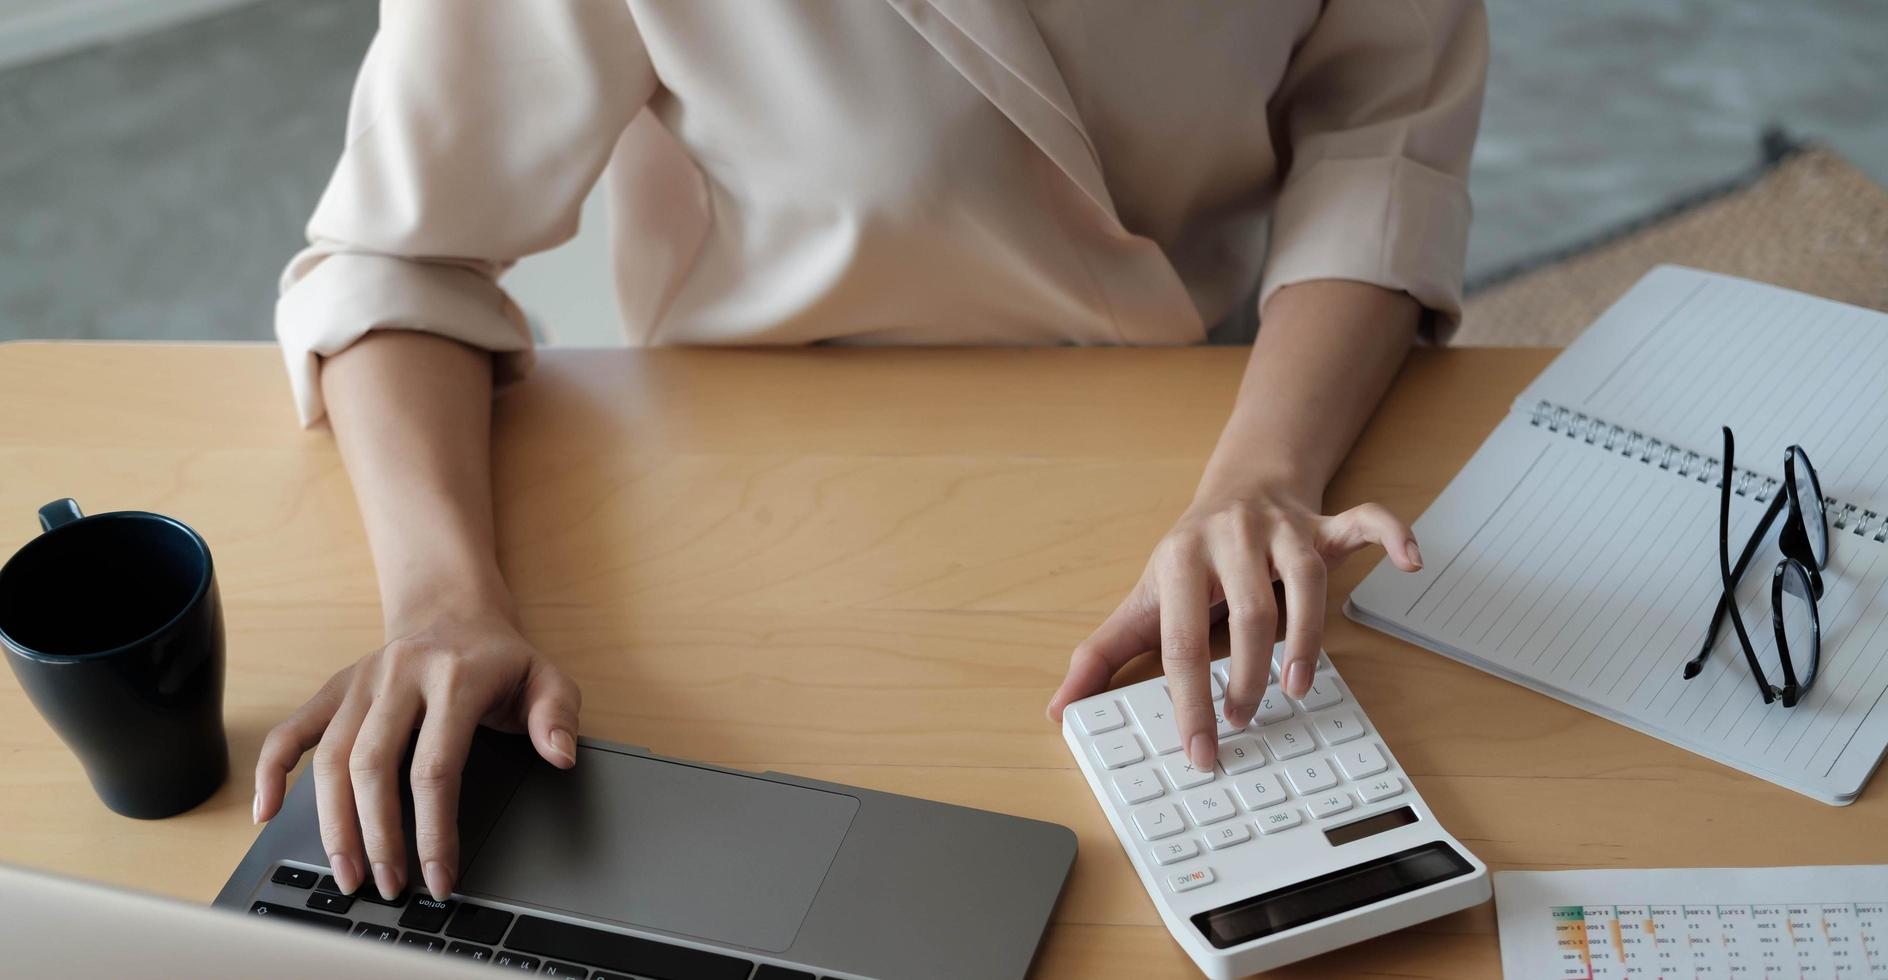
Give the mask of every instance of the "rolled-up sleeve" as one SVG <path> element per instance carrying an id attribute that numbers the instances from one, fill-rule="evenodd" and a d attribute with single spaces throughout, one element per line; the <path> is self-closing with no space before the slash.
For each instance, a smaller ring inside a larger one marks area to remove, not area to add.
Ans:
<path id="1" fill-rule="evenodd" d="M 1329 3 L 1293 57 L 1269 110 L 1275 139 L 1289 164 L 1273 212 L 1270 248 L 1259 297 L 1260 307 L 1281 286 L 1316 279 L 1352 279 L 1407 293 L 1432 312 L 1435 332 L 1444 337 L 1459 320 L 1470 209 L 1466 175 L 1480 117 L 1487 62 L 1486 12 L 1478 0 L 1339 0 Z"/>
<path id="2" fill-rule="evenodd" d="M 371 330 L 404 329 L 438 334 L 494 353 L 499 381 L 519 377 L 532 363 L 532 338 L 527 318 L 498 285 L 498 276 L 521 256 L 551 248 L 574 236 L 583 199 L 600 174 L 620 133 L 651 95 L 657 82 L 624 0 L 383 0 L 380 25 L 356 82 L 342 157 L 307 226 L 309 246 L 294 257 L 283 273 L 275 323 L 302 423 L 311 425 L 325 414 L 319 381 L 321 359 L 342 351 Z"/>

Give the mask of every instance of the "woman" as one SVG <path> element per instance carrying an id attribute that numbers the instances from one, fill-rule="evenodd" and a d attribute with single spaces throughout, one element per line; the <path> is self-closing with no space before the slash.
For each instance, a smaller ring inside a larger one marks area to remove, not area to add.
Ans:
<path id="1" fill-rule="evenodd" d="M 1320 643 L 1327 563 L 1376 542 L 1406 571 L 1422 562 L 1408 527 L 1374 504 L 1323 517 L 1321 493 L 1426 320 L 1445 327 L 1455 319 L 1469 210 L 1464 178 L 1478 118 L 1486 56 L 1484 13 L 1472 0 L 1280 0 L 1243 4 L 1099 0 L 856 0 L 852 2 L 404 0 L 389 3 L 357 84 L 344 154 L 309 226 L 311 244 L 286 269 L 277 323 L 304 423 L 328 417 L 355 487 L 380 580 L 388 644 L 337 675 L 266 739 L 257 768 L 256 820 L 278 812 L 288 770 L 311 748 L 325 848 L 340 887 L 406 888 L 397 770 L 415 724 L 420 728 L 411 776 L 423 885 L 442 898 L 455 884 L 457 776 L 476 724 L 525 730 L 545 760 L 572 766 L 580 692 L 524 638 L 494 554 L 489 458 L 491 388 L 529 368 L 531 329 L 495 279 L 517 257 L 552 247 L 574 234 L 580 202 L 601 173 L 610 184 L 619 309 L 635 343 L 1192 344 L 1214 326 L 1263 319 L 1235 406 L 1191 506 L 1156 549 L 1138 585 L 1075 654 L 1049 713 L 1101 688 L 1128 658 L 1159 648 L 1190 759 L 1211 766 L 1215 749 L 1204 640 L 1213 603 L 1227 603 L 1233 656 L 1224 712 L 1244 724 L 1266 688 L 1274 627 L 1284 620 L 1283 689 L 1302 694 Z"/>

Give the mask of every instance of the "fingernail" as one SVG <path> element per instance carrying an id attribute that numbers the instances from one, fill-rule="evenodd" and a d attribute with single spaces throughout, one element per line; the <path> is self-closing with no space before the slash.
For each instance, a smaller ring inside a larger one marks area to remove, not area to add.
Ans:
<path id="1" fill-rule="evenodd" d="M 1406 552 L 1407 556 L 1416 569 L 1420 569 L 1423 565 L 1423 560 L 1417 543 L 1414 538 L 1410 538 L 1406 544 Z"/>
<path id="2" fill-rule="evenodd" d="M 427 889 L 434 899 L 443 901 L 450 897 L 452 886 L 451 877 L 443 863 L 438 861 L 429 861 L 424 863 L 422 870 Z"/>
<path id="3" fill-rule="evenodd" d="M 258 792 L 252 798 L 252 824 L 259 824 L 261 820 L 260 815 L 260 797 Z"/>
<path id="4" fill-rule="evenodd" d="M 575 764 L 574 743 L 569 733 L 561 729 L 554 729 L 550 734 L 549 739 L 553 753 L 560 757 L 566 768 Z"/>
<path id="5" fill-rule="evenodd" d="M 1307 661 L 1299 660 L 1293 662 L 1287 666 L 1284 681 L 1285 692 L 1292 697 L 1300 698 L 1307 692 L 1310 682 L 1311 666 Z"/>
<path id="6" fill-rule="evenodd" d="M 394 868 L 384 862 L 373 862 L 372 867 L 373 876 L 377 888 L 383 898 L 391 902 L 400 892 L 402 887 Z"/>
<path id="7" fill-rule="evenodd" d="M 361 874 L 357 864 L 350 856 L 337 853 L 329 855 L 330 866 L 337 885 L 343 894 L 352 894 L 361 884 Z"/>
<path id="8" fill-rule="evenodd" d="M 1205 733 L 1197 733 L 1189 740 L 1189 756 L 1194 766 L 1202 772 L 1210 772 L 1215 760 L 1214 756 L 1213 739 Z"/>

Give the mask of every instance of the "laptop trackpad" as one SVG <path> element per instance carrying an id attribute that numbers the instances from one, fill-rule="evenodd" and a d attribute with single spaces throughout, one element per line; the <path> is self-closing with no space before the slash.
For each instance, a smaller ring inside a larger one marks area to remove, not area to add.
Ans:
<path id="1" fill-rule="evenodd" d="M 568 772 L 534 764 L 465 872 L 463 892 L 773 952 L 789 949 L 860 803 L 855 797 L 599 749 L 581 748 L 578 766 Z"/>

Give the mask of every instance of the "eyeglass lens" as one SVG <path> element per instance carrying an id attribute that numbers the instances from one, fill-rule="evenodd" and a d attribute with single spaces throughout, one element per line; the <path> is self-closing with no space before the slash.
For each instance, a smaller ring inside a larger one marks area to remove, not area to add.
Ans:
<path id="1" fill-rule="evenodd" d="M 1828 555 L 1828 537 L 1826 517 L 1818 479 L 1806 454 L 1799 447 L 1790 447 L 1789 454 L 1795 492 L 1802 510 L 1805 533 L 1817 570 L 1826 567 Z"/>

